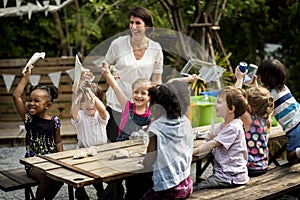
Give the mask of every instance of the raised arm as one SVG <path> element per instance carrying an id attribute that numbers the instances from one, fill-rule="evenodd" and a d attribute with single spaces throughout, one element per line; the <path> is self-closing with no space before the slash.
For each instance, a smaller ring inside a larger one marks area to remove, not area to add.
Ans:
<path id="1" fill-rule="evenodd" d="M 193 74 L 186 77 L 174 78 L 173 78 L 168 81 L 169 82 L 175 81 L 175 80 L 177 81 L 186 82 L 188 83 L 193 82 L 199 79 L 199 76 L 195 74 Z"/>
<path id="2" fill-rule="evenodd" d="M 236 80 L 235 87 L 238 88 L 242 88 L 243 84 L 243 80 L 247 72 L 247 71 L 244 73 L 241 72 L 239 68 L 240 67 L 236 67 L 235 72 Z"/>
<path id="3" fill-rule="evenodd" d="M 73 119 L 74 120 L 78 122 L 80 118 L 78 112 L 80 109 L 80 102 L 81 98 L 77 92 L 74 84 L 72 87 L 73 96 L 72 99 L 72 105 L 70 111 L 70 113 Z"/>
<path id="4" fill-rule="evenodd" d="M 13 99 L 15 106 L 15 107 L 17 111 L 21 117 L 24 122 L 25 120 L 26 106 L 22 99 L 22 95 L 24 91 L 24 89 L 30 77 L 31 73 L 31 69 L 29 67 L 25 73 L 24 73 L 22 78 L 17 87 L 14 91 L 13 94 Z"/>
<path id="5" fill-rule="evenodd" d="M 94 97 L 95 105 L 96 109 L 98 110 L 99 114 L 103 120 L 107 120 L 108 116 L 105 106 L 101 100 L 97 97 L 96 96 Z"/>
<path id="6" fill-rule="evenodd" d="M 101 65 L 101 69 L 103 72 L 103 74 L 107 81 L 107 82 L 111 87 L 114 91 L 122 108 L 122 110 L 124 110 L 127 102 L 128 100 L 124 93 L 123 92 L 120 88 L 117 82 L 111 73 L 108 67 L 104 64 Z"/>

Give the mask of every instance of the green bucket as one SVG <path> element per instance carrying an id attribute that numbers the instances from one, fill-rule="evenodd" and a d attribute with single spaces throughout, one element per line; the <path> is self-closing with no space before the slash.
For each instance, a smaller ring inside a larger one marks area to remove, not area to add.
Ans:
<path id="1" fill-rule="evenodd" d="M 215 116 L 215 112 L 214 103 L 216 100 L 216 98 L 212 96 L 202 95 L 198 96 L 191 96 L 190 99 L 190 103 L 189 118 L 193 127 L 197 127 L 201 126 L 210 125 L 212 120 L 213 118 L 216 124 L 223 121 L 223 119 Z"/>

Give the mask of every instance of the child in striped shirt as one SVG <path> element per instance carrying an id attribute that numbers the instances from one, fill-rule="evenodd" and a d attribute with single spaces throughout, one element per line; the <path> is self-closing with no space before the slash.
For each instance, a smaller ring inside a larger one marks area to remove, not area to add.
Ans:
<path id="1" fill-rule="evenodd" d="M 258 68 L 257 73 L 257 77 L 259 81 L 261 81 L 262 85 L 269 89 L 271 95 L 274 99 L 274 112 L 273 114 L 278 122 L 282 127 L 286 134 L 287 140 L 287 159 L 291 164 L 300 163 L 300 109 L 299 104 L 292 94 L 288 87 L 286 86 L 286 82 L 287 72 L 285 66 L 278 60 L 274 59 L 270 59 L 264 61 Z"/>

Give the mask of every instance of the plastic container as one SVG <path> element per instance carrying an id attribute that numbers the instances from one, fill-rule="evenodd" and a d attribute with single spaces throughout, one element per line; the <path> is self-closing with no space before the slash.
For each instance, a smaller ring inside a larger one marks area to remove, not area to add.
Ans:
<path id="1" fill-rule="evenodd" d="M 218 94 L 220 90 L 212 90 L 210 91 L 200 92 L 200 95 L 206 95 L 210 96 L 217 97 Z"/>
<path id="2" fill-rule="evenodd" d="M 247 68 L 248 68 L 248 64 L 245 62 L 240 62 L 238 66 L 239 66 L 239 68 L 242 73 L 246 72 Z"/>
<path id="3" fill-rule="evenodd" d="M 250 86 L 252 84 L 254 76 L 255 76 L 258 68 L 259 67 L 253 64 L 250 64 L 248 68 L 248 71 L 246 75 L 245 76 L 244 81 L 244 85 Z"/>
<path id="4" fill-rule="evenodd" d="M 190 99 L 190 103 L 189 118 L 193 127 L 197 127 L 202 126 L 209 125 L 211 124 L 211 120 L 214 119 L 216 124 L 224 120 L 215 116 L 215 112 L 214 103 L 216 100 L 216 98 L 212 96 L 205 95 L 201 95 L 199 96 L 191 96 Z"/>

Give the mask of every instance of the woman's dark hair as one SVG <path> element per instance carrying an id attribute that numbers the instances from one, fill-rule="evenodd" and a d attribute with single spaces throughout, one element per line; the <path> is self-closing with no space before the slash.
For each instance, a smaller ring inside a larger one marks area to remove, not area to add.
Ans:
<path id="1" fill-rule="evenodd" d="M 152 32 L 153 31 L 154 21 L 152 16 L 150 12 L 150 11 L 145 8 L 141 7 L 136 7 L 132 9 L 129 13 L 129 17 L 133 16 L 134 17 L 138 17 L 142 19 L 145 24 L 147 28 L 146 33 L 148 34 Z"/>
<path id="2" fill-rule="evenodd" d="M 49 86 L 39 85 L 35 85 L 37 86 L 32 86 L 31 85 L 29 94 L 33 93 L 31 92 L 37 89 L 44 90 L 49 94 L 48 99 L 48 101 L 53 103 L 53 100 L 57 98 L 58 96 L 58 90 L 55 86 L 51 85 Z"/>
<path id="3" fill-rule="evenodd" d="M 281 91 L 284 87 L 286 80 L 287 73 L 286 68 L 279 60 L 274 59 L 268 59 L 270 60 L 265 60 L 258 68 L 256 73 L 258 78 L 264 86 L 270 90 L 274 89 L 278 91 Z"/>
<path id="4" fill-rule="evenodd" d="M 185 114 L 186 114 L 190 104 L 190 91 L 187 84 L 183 82 L 177 81 L 173 81 L 163 84 L 159 85 L 149 88 L 150 103 L 151 107 L 153 105 L 160 105 L 165 111 L 168 119 L 175 119 Z"/>

